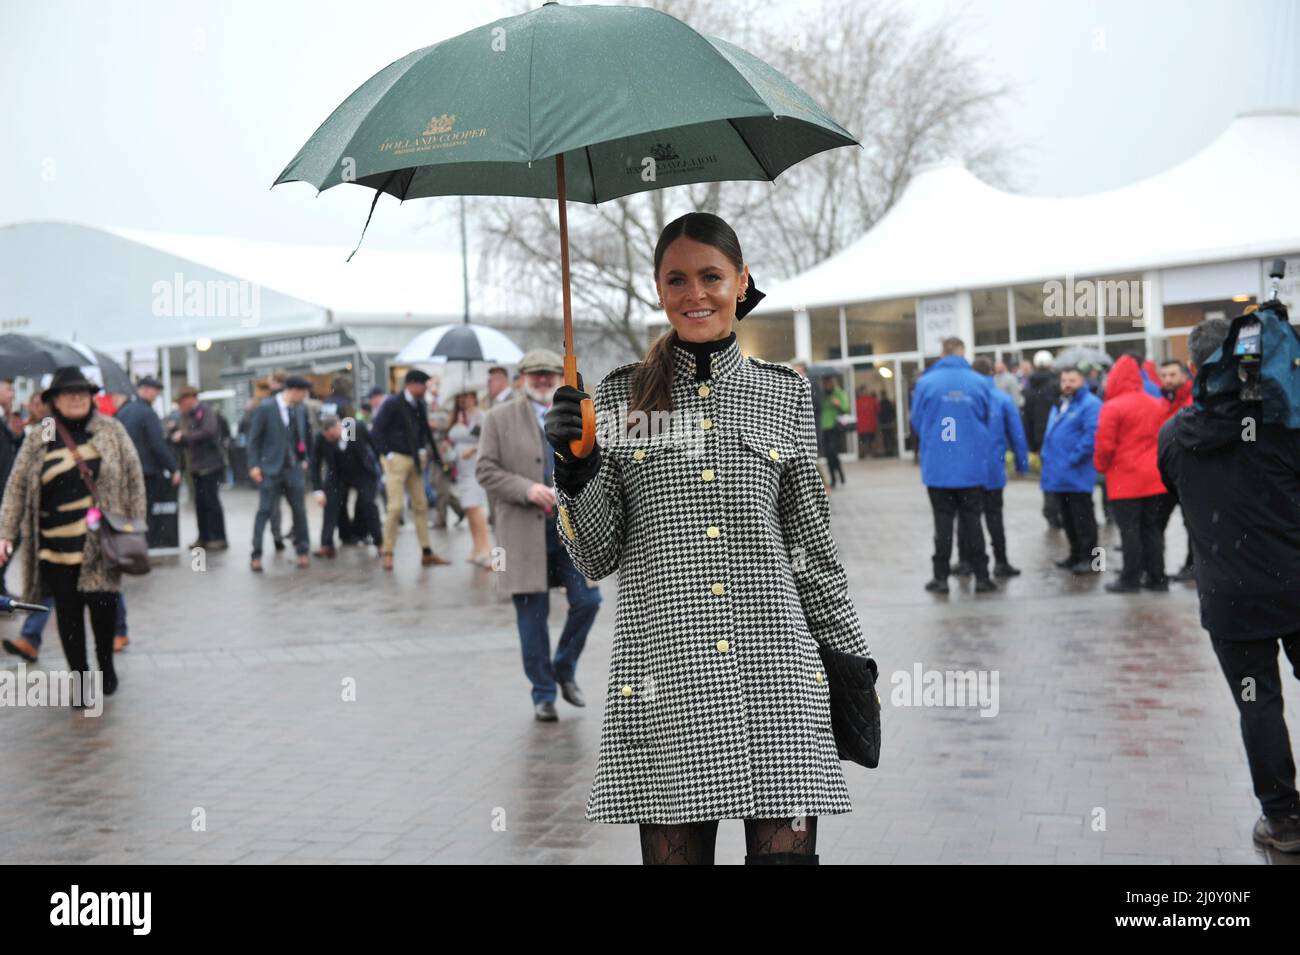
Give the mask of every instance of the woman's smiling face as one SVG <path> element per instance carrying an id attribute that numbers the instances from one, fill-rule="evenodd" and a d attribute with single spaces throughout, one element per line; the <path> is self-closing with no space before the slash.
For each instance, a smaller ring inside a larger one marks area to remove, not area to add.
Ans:
<path id="1" fill-rule="evenodd" d="M 748 266 L 738 271 L 726 256 L 716 247 L 682 236 L 673 241 L 664 251 L 656 281 L 656 287 L 670 323 L 683 341 L 703 342 L 725 338 L 730 334 L 738 297 L 748 284 Z"/>

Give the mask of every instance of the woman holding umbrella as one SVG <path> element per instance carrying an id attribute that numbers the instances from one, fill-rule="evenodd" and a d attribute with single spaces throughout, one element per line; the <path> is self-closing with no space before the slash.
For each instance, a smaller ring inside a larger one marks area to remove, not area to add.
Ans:
<path id="1" fill-rule="evenodd" d="M 104 693 L 111 696 L 118 684 L 112 655 L 121 574 L 107 565 L 96 530 L 100 516 L 76 462 L 78 457 L 85 463 L 99 492 L 99 506 L 145 524 L 146 498 L 141 465 L 132 441 L 120 421 L 96 411 L 91 397 L 100 389 L 75 366 L 58 369 L 41 399 L 51 411 L 55 429 L 48 436 L 40 426 L 29 433 L 18 454 L 0 506 L 0 563 L 12 556 L 15 537 L 22 536 L 24 600 L 34 603 L 49 595 L 54 598 L 59 634 L 70 671 L 87 673 L 85 614 L 89 611 Z"/>
<path id="2" fill-rule="evenodd" d="M 667 225 L 654 253 L 655 285 L 673 329 L 656 341 L 642 361 L 616 368 L 595 389 L 599 443 L 587 458 L 573 458 L 568 441 L 581 435 L 580 390 L 562 386 L 546 419 L 547 439 L 556 452 L 555 479 L 562 534 L 575 565 L 593 579 L 619 571 L 619 598 L 599 760 L 585 815 L 593 821 L 639 823 L 644 863 L 711 863 L 719 819 L 744 819 L 748 863 L 816 864 L 816 817 L 852 811 L 831 725 L 829 689 L 817 646 L 870 657 L 829 528 L 827 494 L 817 469 L 817 444 L 809 384 L 792 369 L 742 356 L 732 326 L 763 296 L 754 287 L 733 229 L 715 215 L 691 212 Z"/>

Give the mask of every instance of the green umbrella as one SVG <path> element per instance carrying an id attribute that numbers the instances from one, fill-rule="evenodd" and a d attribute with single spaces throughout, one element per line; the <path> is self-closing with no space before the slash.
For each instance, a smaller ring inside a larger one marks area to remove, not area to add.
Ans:
<path id="1" fill-rule="evenodd" d="M 858 143 L 805 93 L 769 65 L 727 41 L 703 35 L 665 13 L 646 7 L 545 4 L 538 10 L 494 22 L 403 57 L 369 79 L 328 117 L 274 182 L 307 181 L 321 190 L 349 181 L 401 199 L 449 195 L 492 195 L 557 198 L 559 211 L 566 384 L 577 386 L 576 357 L 573 353 L 566 200 L 595 203 L 638 192 L 695 182 L 742 180 L 772 181 L 789 166 L 826 149 Z M 572 451 L 585 457 L 594 442 L 594 414 L 584 402 L 584 439 Z"/>

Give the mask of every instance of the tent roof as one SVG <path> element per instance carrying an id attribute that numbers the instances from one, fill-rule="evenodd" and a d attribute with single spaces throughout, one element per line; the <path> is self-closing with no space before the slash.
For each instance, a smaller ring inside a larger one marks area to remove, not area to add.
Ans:
<path id="1" fill-rule="evenodd" d="M 1280 254 L 1300 249 L 1300 111 L 1285 110 L 1242 114 L 1202 151 L 1162 173 L 1118 189 L 1077 197 L 1033 197 L 1008 193 L 982 182 L 955 159 L 920 167 L 894 206 L 864 236 L 816 266 L 776 286 L 753 314 L 767 314 L 867 301 L 1045 281 L 1054 278 L 1093 276 Z"/>
<path id="2" fill-rule="evenodd" d="M 334 246 L 291 244 L 222 236 L 192 235 L 114 228 L 103 230 L 174 256 L 329 309 L 337 315 L 417 315 L 444 316 L 453 321 L 463 315 L 462 266 L 460 253 L 370 250 L 363 247 L 348 263 L 349 249 Z M 470 304 L 475 313 L 485 312 L 491 303 L 483 300 L 484 287 L 474 280 L 478 260 L 470 255 L 470 275 L 475 291 Z"/>

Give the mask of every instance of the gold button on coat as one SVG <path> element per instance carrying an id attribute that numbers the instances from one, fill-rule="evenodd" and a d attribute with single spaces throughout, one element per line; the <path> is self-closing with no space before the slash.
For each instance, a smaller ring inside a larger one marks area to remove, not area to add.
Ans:
<path id="1" fill-rule="evenodd" d="M 701 419 L 701 428 L 708 431 L 712 426 L 712 420 L 708 418 Z"/>
<path id="2" fill-rule="evenodd" d="M 822 672 L 819 671 L 815 673 L 815 678 L 818 683 L 823 683 L 825 680 L 824 676 Z"/>
<path id="3" fill-rule="evenodd" d="M 725 590 L 724 584 L 720 582 L 716 582 L 710 586 L 711 592 L 715 595 L 722 595 Z"/>
<path id="4" fill-rule="evenodd" d="M 720 532 L 719 528 L 715 526 L 709 526 L 706 531 L 706 535 L 710 538 L 716 538 L 719 536 Z"/>
<path id="5" fill-rule="evenodd" d="M 636 449 L 633 453 L 633 458 L 638 461 L 642 460 L 646 457 L 646 452 L 642 449 Z"/>
<path id="6" fill-rule="evenodd" d="M 726 653 L 729 649 L 729 642 L 725 639 L 717 640 L 716 646 L 717 650 L 722 653 Z"/>
<path id="7" fill-rule="evenodd" d="M 770 449 L 768 453 L 770 458 L 774 461 L 778 461 L 780 456 L 777 449 L 773 448 L 774 449 Z"/>
<path id="8" fill-rule="evenodd" d="M 621 692 L 624 697 L 630 697 L 633 693 L 633 688 L 629 685 L 625 685 L 621 688 Z"/>
<path id="9" fill-rule="evenodd" d="M 708 397 L 711 392 L 710 386 L 706 385 L 700 385 L 697 390 L 698 395 L 701 397 Z"/>
<path id="10" fill-rule="evenodd" d="M 701 474 L 702 481 L 709 482 L 714 480 L 715 474 L 713 469 L 705 469 Z"/>

